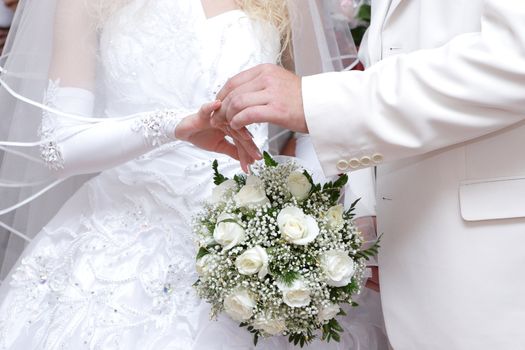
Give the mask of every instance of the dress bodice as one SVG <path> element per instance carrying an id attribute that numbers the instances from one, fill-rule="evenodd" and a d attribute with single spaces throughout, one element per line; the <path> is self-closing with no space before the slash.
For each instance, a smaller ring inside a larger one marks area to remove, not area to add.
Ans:
<path id="1" fill-rule="evenodd" d="M 161 108 L 175 108 L 194 112 L 203 104 L 214 100 L 216 93 L 230 77 L 241 71 L 261 63 L 275 63 L 280 45 L 278 33 L 272 26 L 250 19 L 242 10 L 233 10 L 208 19 L 205 14 L 200 0 L 134 0 L 109 19 L 102 32 L 100 46 L 101 61 L 107 95 L 106 110 L 107 115 L 121 115 Z"/>

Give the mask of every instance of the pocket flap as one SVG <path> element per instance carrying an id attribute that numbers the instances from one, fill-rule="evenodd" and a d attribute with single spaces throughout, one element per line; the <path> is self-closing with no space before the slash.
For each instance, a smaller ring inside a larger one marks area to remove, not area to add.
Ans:
<path id="1" fill-rule="evenodd" d="M 459 194 L 460 200 L 460 208 L 463 219 L 467 221 L 475 221 L 516 218 L 525 217 L 525 177 L 515 177 L 511 178 L 502 178 L 471 181 L 465 181 L 460 184 Z"/>

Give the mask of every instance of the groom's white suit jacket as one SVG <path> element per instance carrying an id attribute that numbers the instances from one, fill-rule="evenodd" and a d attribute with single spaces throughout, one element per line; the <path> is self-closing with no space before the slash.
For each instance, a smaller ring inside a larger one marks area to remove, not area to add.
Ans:
<path id="1" fill-rule="evenodd" d="M 388 335 L 395 350 L 485 350 L 525 350 L 525 0 L 372 0 L 373 20 L 361 53 L 368 68 L 366 72 L 329 73 L 303 78 L 303 99 L 309 130 L 326 175 L 377 165 L 377 211 L 379 232 L 384 234 L 379 260 L 382 300 Z"/>

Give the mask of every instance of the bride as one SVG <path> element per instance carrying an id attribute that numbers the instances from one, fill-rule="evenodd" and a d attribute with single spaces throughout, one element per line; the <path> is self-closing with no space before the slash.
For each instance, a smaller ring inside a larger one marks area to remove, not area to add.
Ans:
<path id="1" fill-rule="evenodd" d="M 244 166 L 260 156 L 257 149 L 268 147 L 268 127 L 262 124 L 235 136 L 236 147 L 228 142 L 227 131 L 212 129 L 206 121 L 221 105 L 214 95 L 229 77 L 256 64 L 277 62 L 290 46 L 290 22 L 285 1 L 221 0 L 23 0 L 17 16 L 15 39 L 8 43 L 5 67 L 2 71 L 2 107 L 2 152 L 2 227 L 25 240 L 32 230 L 38 232 L 0 288 L 0 349 L 251 349 L 252 338 L 229 319 L 209 320 L 209 308 L 197 299 L 191 285 L 195 282 L 195 247 L 190 227 L 192 215 L 211 192 L 211 161 L 218 159 L 224 173 L 239 172 L 237 162 L 212 150 L 241 159 Z M 342 323 L 349 326 L 340 344 L 313 344 L 311 348 L 382 349 L 376 326 L 368 321 L 367 310 L 359 310 Z M 260 341 L 259 349 L 283 349 L 291 347 L 284 337 Z M 100 173 L 88 180 L 85 174 Z M 33 138 L 40 123 L 38 139 Z M 43 228 L 40 223 L 52 217 Z"/>

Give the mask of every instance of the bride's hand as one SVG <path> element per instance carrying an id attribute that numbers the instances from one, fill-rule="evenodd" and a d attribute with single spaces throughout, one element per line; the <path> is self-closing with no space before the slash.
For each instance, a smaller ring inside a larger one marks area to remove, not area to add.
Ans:
<path id="1" fill-rule="evenodd" d="M 226 128 L 221 129 L 213 127 L 210 122 L 211 117 L 215 111 L 221 108 L 221 101 L 216 101 L 211 103 L 203 105 L 197 114 L 191 115 L 183 119 L 178 125 L 175 131 L 176 138 L 180 140 L 192 143 L 198 147 L 206 150 L 225 154 L 233 158 L 241 161 L 241 165 L 244 171 L 248 171 L 248 165 L 254 162 L 255 159 L 260 159 L 260 153 L 257 147 L 252 140 L 244 140 L 234 139 L 235 145 L 229 142 L 225 136 L 231 136 Z"/>

